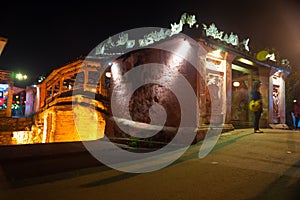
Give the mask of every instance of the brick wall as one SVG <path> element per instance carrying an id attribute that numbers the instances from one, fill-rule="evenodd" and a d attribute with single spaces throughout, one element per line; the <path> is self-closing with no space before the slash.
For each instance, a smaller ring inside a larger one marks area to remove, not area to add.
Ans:
<path id="1" fill-rule="evenodd" d="M 32 125 L 33 125 L 33 118 L 18 118 L 4 117 L 0 117 L 0 132 L 7 131 L 15 131 L 30 130 Z"/>

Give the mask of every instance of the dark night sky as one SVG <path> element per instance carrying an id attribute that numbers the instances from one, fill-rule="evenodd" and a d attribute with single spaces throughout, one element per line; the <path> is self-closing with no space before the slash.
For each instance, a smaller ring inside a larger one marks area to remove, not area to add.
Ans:
<path id="1" fill-rule="evenodd" d="M 250 38 L 250 48 L 274 48 L 278 50 L 282 58 L 288 58 L 294 68 L 300 69 L 300 0 L 256 0 L 246 1 L 228 0 L 224 1 L 214 0 L 202 1 L 198 0 L 164 1 L 120 1 L 121 3 L 114 1 L 107 1 L 105 5 L 102 1 L 66 1 L 65 2 L 47 1 L 25 1 L 21 3 L 13 1 L 1 2 L 0 23 L 0 36 L 8 38 L 8 42 L 0 58 L 0 68 L 28 74 L 33 79 L 42 74 L 48 73 L 53 69 L 72 61 L 82 55 L 86 55 L 101 42 L 111 36 L 130 29 L 144 27 L 154 27 L 170 28 L 170 23 L 178 22 L 182 13 L 195 14 L 198 22 L 208 24 L 215 23 L 218 28 L 226 33 L 232 32 L 239 35 L 240 39 Z"/>

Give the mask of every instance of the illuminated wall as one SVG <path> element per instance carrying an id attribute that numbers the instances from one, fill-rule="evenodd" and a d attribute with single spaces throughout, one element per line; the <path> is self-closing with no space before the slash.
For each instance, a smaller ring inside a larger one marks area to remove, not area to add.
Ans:
<path id="1" fill-rule="evenodd" d="M 288 75 L 283 72 L 283 70 L 277 69 L 273 69 L 270 71 L 270 75 L 269 79 L 270 83 L 269 90 L 269 101 L 270 107 L 269 114 L 270 118 L 269 122 L 271 123 L 278 124 L 284 124 L 286 121 L 286 103 L 285 98 L 286 100 L 285 93 L 285 77 Z"/>
<path id="2" fill-rule="evenodd" d="M 36 105 L 32 104 L 31 107 L 27 106 L 28 110 L 27 114 L 35 113 L 35 124 L 40 133 L 42 133 L 41 142 L 45 143 L 52 142 L 58 142 L 81 141 L 98 139 L 103 137 L 105 129 L 106 123 L 104 119 L 108 108 L 101 102 L 102 98 L 107 97 L 107 92 L 104 86 L 103 76 L 98 81 L 96 74 L 99 74 L 96 67 L 99 67 L 100 62 L 90 62 L 79 59 L 67 65 L 55 70 L 41 83 L 37 87 L 27 88 L 30 92 L 28 98 L 33 104 L 33 101 Z M 90 98 L 88 94 L 93 94 L 96 99 Z M 75 86 L 75 80 L 77 80 L 76 84 Z M 93 124 L 92 121 L 97 123 Z"/>
<path id="3" fill-rule="evenodd" d="M 145 50 L 141 50 L 130 54 L 124 59 L 120 58 L 119 60 L 114 61 L 111 67 L 111 87 L 116 95 L 120 99 L 115 99 L 112 103 L 115 107 L 116 110 L 129 109 L 130 117 L 133 121 L 148 124 L 160 124 L 157 122 L 151 121 L 149 114 L 149 110 L 154 104 L 158 104 L 162 106 L 166 113 L 166 121 L 164 125 L 166 127 L 172 127 L 176 129 L 180 124 L 181 117 L 180 110 L 180 104 L 175 94 L 166 85 L 173 85 L 179 87 L 178 83 L 178 72 L 189 82 L 195 93 L 197 93 L 196 87 L 197 79 L 197 71 L 190 63 L 176 55 L 169 52 L 157 49 L 147 49 Z M 121 97 L 127 98 L 131 90 L 130 88 L 146 79 L 155 80 L 155 77 L 162 81 L 164 85 L 160 85 L 155 83 L 143 85 L 136 90 L 134 92 L 129 101 L 129 105 L 125 105 L 126 101 L 122 101 Z M 142 66 L 146 66 L 143 70 L 141 74 L 136 75 L 133 79 L 128 80 L 125 84 L 127 84 L 125 89 L 117 86 L 125 79 L 121 76 L 135 67 L 140 67 Z M 155 141 L 156 140 L 168 141 L 173 138 L 175 133 L 163 131 L 154 136 Z M 125 133 L 115 126 L 115 132 L 117 137 L 126 137 Z M 153 67 L 155 67 L 159 65 L 160 71 L 153 71 Z M 190 113 L 195 112 L 191 110 Z"/>
<path id="4" fill-rule="evenodd" d="M 208 51 L 206 58 L 206 87 L 207 85 L 206 94 L 206 108 L 208 116 L 214 115 L 214 118 L 207 119 L 207 123 L 222 123 L 225 116 L 226 110 L 225 104 L 226 100 L 226 64 L 225 53 L 218 50 L 219 49 L 213 50 L 213 49 Z M 212 100 L 215 103 L 212 106 Z"/>
<path id="5" fill-rule="evenodd" d="M 221 42 L 209 39 L 205 40 L 199 40 L 201 45 L 205 47 L 207 51 L 206 66 L 206 81 L 204 85 L 202 82 L 202 89 L 205 84 L 209 86 L 207 89 L 212 89 L 210 93 L 206 92 L 206 99 L 203 99 L 204 93 L 203 91 L 200 92 L 203 97 L 199 97 L 201 101 L 202 115 L 201 119 L 203 123 L 207 123 L 209 120 L 209 111 L 217 113 L 221 116 L 225 109 L 226 113 L 225 124 L 232 124 L 235 128 L 249 127 L 253 127 L 253 113 L 249 112 L 248 105 L 250 99 L 250 95 L 253 80 L 260 80 L 262 83 L 260 90 L 263 98 L 263 111 L 260 122 L 261 127 L 269 127 L 269 124 L 285 124 L 285 78 L 288 74 L 290 72 L 274 65 L 281 66 L 279 62 L 275 60 L 270 60 L 258 61 L 253 53 L 249 52 L 243 52 L 239 49 L 234 49 L 234 47 L 228 47 Z M 212 98 L 217 101 L 221 101 L 219 105 L 210 108 L 209 101 Z M 215 87 L 215 94 L 212 94 L 214 90 L 212 87 Z M 203 104 L 205 104 L 207 108 L 203 109 Z M 222 56 L 221 52 L 223 52 L 223 58 Z"/>

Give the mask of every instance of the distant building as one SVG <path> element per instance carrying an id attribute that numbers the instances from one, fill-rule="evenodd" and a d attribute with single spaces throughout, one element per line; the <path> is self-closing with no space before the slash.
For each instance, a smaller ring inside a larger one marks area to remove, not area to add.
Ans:
<path id="1" fill-rule="evenodd" d="M 11 89 L 12 89 L 13 85 L 12 72 L 4 70 L 0 70 L 0 117 L 3 116 L 11 116 L 11 109 L 12 95 L 13 93 Z M 7 38 L 0 37 L 0 57 L 7 43 Z"/>
<path id="2" fill-rule="evenodd" d="M 14 94 L 13 87 L 13 82 L 12 73 L 11 71 L 1 70 L 0 71 L 0 117 L 11 117 L 12 112 L 12 108 L 13 92 Z"/>

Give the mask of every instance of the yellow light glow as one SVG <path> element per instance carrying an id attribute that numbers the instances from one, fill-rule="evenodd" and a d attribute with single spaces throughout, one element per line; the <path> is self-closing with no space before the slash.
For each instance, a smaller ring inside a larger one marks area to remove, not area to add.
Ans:
<path id="1" fill-rule="evenodd" d="M 32 131 L 13 131 L 13 135 L 12 140 L 17 144 L 29 144 L 33 143 Z"/>
<path id="2" fill-rule="evenodd" d="M 17 75 L 16 73 L 16 78 L 20 80 L 23 78 L 23 75 L 19 73 Z"/>
<path id="3" fill-rule="evenodd" d="M 245 64 L 253 66 L 255 64 L 253 62 L 244 58 L 240 58 L 237 60 Z"/>
<path id="4" fill-rule="evenodd" d="M 76 123 L 76 129 L 81 141 L 96 140 L 104 137 L 105 124 L 106 124 L 104 119 L 102 115 L 98 112 L 93 109 L 89 108 L 90 107 L 79 106 L 75 105 L 77 106 L 74 106 L 74 110 L 75 116 L 74 114 L 74 119 Z"/>

